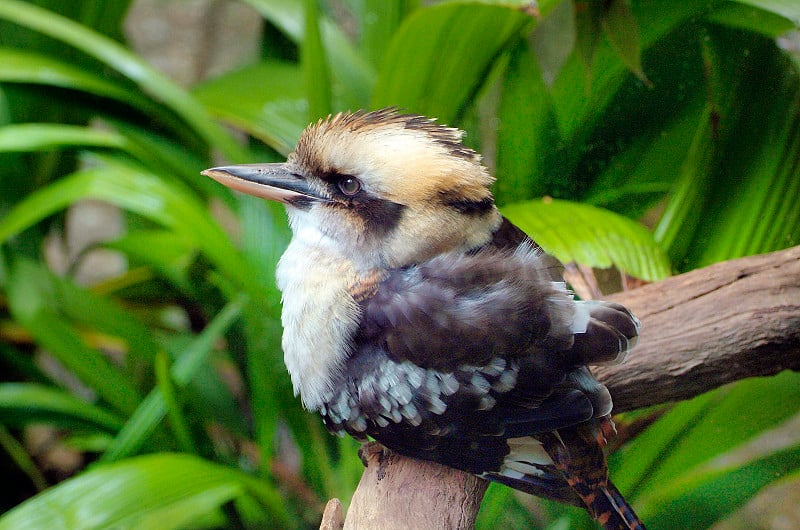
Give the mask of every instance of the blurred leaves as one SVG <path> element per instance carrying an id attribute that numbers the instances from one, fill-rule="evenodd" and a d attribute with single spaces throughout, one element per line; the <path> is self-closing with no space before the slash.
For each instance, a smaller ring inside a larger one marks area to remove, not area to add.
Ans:
<path id="1" fill-rule="evenodd" d="M 309 107 L 309 114 L 306 121 L 315 121 L 330 114 L 332 109 L 330 79 L 326 54 L 322 44 L 320 32 L 318 0 L 305 0 L 304 7 L 305 29 L 303 42 L 301 48 L 301 63 L 303 68 L 306 92 L 306 97 Z"/>
<path id="2" fill-rule="evenodd" d="M 38 343 L 52 354 L 68 369 L 118 411 L 125 413 L 132 412 L 141 398 L 132 381 L 97 350 L 91 347 L 70 321 L 59 314 L 60 297 L 56 291 L 57 283 L 54 277 L 44 269 L 28 261 L 20 261 L 12 271 L 7 293 L 9 305 L 14 318 L 27 329 Z"/>
<path id="3" fill-rule="evenodd" d="M 195 88 L 194 95 L 209 108 L 214 115 L 245 131 L 284 155 L 288 154 L 293 148 L 307 122 L 308 106 L 305 96 L 302 73 L 296 64 L 282 63 L 275 61 L 263 61 L 233 73 L 204 83 Z M 232 92 L 238 93 L 236 98 L 231 97 Z"/>
<path id="4" fill-rule="evenodd" d="M 330 62 L 330 72 L 338 86 L 334 90 L 342 98 L 341 105 L 346 108 L 360 108 L 365 107 L 374 82 L 375 71 L 366 58 L 359 54 L 340 27 L 333 23 L 329 17 L 323 16 L 318 19 L 320 35 Z M 268 20 L 280 29 L 298 45 L 305 43 L 305 16 L 303 11 L 304 3 L 293 0 L 243 0 L 251 5 Z M 398 0 L 390 0 L 386 3 L 396 4 Z M 302 125 L 304 126 L 309 121 L 307 116 Z"/>
<path id="5" fill-rule="evenodd" d="M 107 411 L 74 396 L 68 392 L 33 383 L 1 383 L 0 388 L 0 424 L 8 426 L 21 426 L 32 422 L 41 423 L 48 423 L 64 428 L 87 427 L 104 430 L 112 433 L 118 431 L 122 426 L 121 418 Z"/>
<path id="6" fill-rule="evenodd" d="M 654 234 L 682 269 L 703 266 L 718 261 L 788 246 L 800 231 L 800 213 L 795 199 L 800 192 L 798 148 L 798 104 L 800 100 L 800 81 L 789 65 L 789 60 L 774 53 L 774 44 L 758 36 L 738 36 L 710 33 L 704 57 L 709 77 L 709 95 L 686 159 Z M 773 88 L 768 95 L 754 85 L 762 86 L 763 81 Z M 761 109 L 758 117 L 746 110 L 751 108 Z M 715 241 L 713 245 L 704 244 L 711 238 Z"/>
<path id="7" fill-rule="evenodd" d="M 184 119 L 200 135 L 220 149 L 232 160 L 244 160 L 244 153 L 228 134 L 207 117 L 206 111 L 181 89 L 137 56 L 116 42 L 83 26 L 49 11 L 18 0 L 5 0 L 0 7 L 0 17 L 69 44 L 111 67 L 138 84 L 144 92 L 165 105 Z"/>
<path id="8" fill-rule="evenodd" d="M 677 406 L 649 429 L 611 457 L 612 471 L 620 488 L 630 492 L 635 504 L 655 528 L 670 528 L 675 526 L 706 527 L 740 506 L 763 486 L 797 468 L 800 463 L 800 439 L 783 435 L 776 440 L 786 440 L 776 446 L 765 434 L 798 414 L 797 399 L 800 379 L 797 374 L 787 372 L 770 379 L 749 380 L 722 388 Z M 747 421 L 730 421 L 734 418 L 747 418 Z"/>
<path id="9" fill-rule="evenodd" d="M 474 4 L 469 5 L 453 2 L 434 6 L 414 12 L 398 30 L 387 51 L 372 99 L 372 107 L 398 106 L 408 111 L 436 117 L 445 123 L 452 123 L 460 117 L 468 100 L 480 87 L 481 82 L 513 36 L 517 36 L 525 26 L 532 23 L 531 18 L 519 10 L 501 6 Z"/>
<path id="10" fill-rule="evenodd" d="M 316 527 L 321 499 L 350 496 L 362 470 L 353 440 L 328 438 L 318 418 L 303 411 L 293 394 L 280 353 L 280 297 L 274 285 L 274 267 L 290 236 L 280 206 L 236 195 L 198 174 L 221 158 L 231 162 L 275 161 L 289 153 L 307 123 L 328 112 L 395 105 L 467 130 L 466 143 L 479 151 L 498 180 L 493 191 L 504 213 L 560 259 L 603 268 L 611 266 L 649 281 L 714 262 L 800 244 L 800 85 L 797 62 L 773 40 L 800 25 L 800 10 L 791 2 L 763 0 L 661 2 L 577 0 L 529 2 L 457 0 L 430 5 L 413 0 L 316 1 L 246 0 L 268 24 L 263 49 L 290 48 L 184 90 L 125 47 L 120 26 L 128 1 L 76 2 L 4 0 L 0 5 L 0 364 L 0 461 L 42 489 L 46 480 L 21 441 L 32 422 L 55 426 L 95 464 L 0 516 L 0 528 L 117 527 Z M 770 482 L 800 470 L 800 441 L 790 436 L 778 445 L 765 443 L 800 411 L 795 373 L 725 387 L 676 406 L 611 457 L 612 475 L 652 527 L 704 528 L 730 514 Z M 114 239 L 66 256 L 68 266 L 55 275 L 50 252 L 70 234 L 65 212 L 84 199 L 106 201 L 123 211 L 125 229 Z M 554 528 L 589 524 L 581 511 L 548 505 L 534 514 L 509 491 L 492 487 L 484 503 L 478 528 L 535 524 Z M 78 286 L 71 275 L 96 248 L 122 253 L 128 267 L 95 286 Z M 67 376 L 42 367 L 42 358 L 56 358 Z"/>
<path id="11" fill-rule="evenodd" d="M 108 81 L 102 77 L 69 64 L 49 57 L 27 51 L 7 48 L 0 48 L 0 82 L 28 83 L 49 85 L 83 91 L 127 103 L 143 110 L 156 109 L 152 101 L 144 97 L 138 92 Z"/>
<path id="12" fill-rule="evenodd" d="M 152 390 L 129 419 L 111 445 L 104 453 L 103 460 L 113 461 L 130 454 L 140 448 L 169 410 L 169 406 L 176 406 L 170 392 L 171 389 L 165 381 L 167 374 L 163 373 L 159 377 L 161 386 Z M 241 298 L 231 302 L 197 337 L 194 341 L 178 354 L 169 374 L 176 385 L 185 386 L 190 382 L 202 364 L 206 362 L 214 342 L 223 334 L 239 314 L 245 300 Z M 173 407 L 172 414 L 178 414 Z"/>
<path id="13" fill-rule="evenodd" d="M 622 60 L 626 67 L 642 81 L 649 84 L 641 63 L 641 44 L 638 23 L 631 10 L 629 0 L 613 0 L 607 1 L 588 0 L 575 2 L 575 23 L 577 30 L 577 38 L 576 47 L 585 65 L 588 79 L 590 83 L 594 54 L 601 36 L 605 36 L 613 49 Z"/>

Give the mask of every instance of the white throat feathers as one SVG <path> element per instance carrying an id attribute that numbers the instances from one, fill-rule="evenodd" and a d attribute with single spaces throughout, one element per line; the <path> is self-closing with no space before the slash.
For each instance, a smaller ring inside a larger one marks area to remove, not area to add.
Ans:
<path id="1" fill-rule="evenodd" d="M 332 253 L 322 245 L 310 245 L 305 237 L 301 238 L 295 237 L 280 260 L 276 274 L 278 286 L 282 293 L 283 308 L 282 312 L 284 361 L 291 376 L 295 395 L 300 395 L 303 405 L 310 410 L 318 410 L 330 393 L 334 381 L 341 373 L 344 362 L 350 353 L 349 349 L 350 339 L 358 325 L 359 309 L 348 290 L 358 277 L 352 263 Z"/>

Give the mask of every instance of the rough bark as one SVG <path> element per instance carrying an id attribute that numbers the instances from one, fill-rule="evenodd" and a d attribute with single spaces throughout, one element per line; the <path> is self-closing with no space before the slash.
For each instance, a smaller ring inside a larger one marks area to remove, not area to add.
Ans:
<path id="1" fill-rule="evenodd" d="M 338 499 L 331 499 L 327 503 L 323 513 L 322 520 L 320 526 L 320 530 L 341 530 L 344 525 L 344 520 L 341 503 Z"/>
<path id="2" fill-rule="evenodd" d="M 639 344 L 624 364 L 597 369 L 596 374 L 611 390 L 617 412 L 686 399 L 733 381 L 748 377 L 773 375 L 785 369 L 800 370 L 800 246 L 782 251 L 722 263 L 609 297 L 631 308 L 643 322 Z M 344 527 L 350 529 L 417 529 L 472 528 L 486 486 L 485 482 L 471 475 L 430 463 L 384 453 L 373 446 L 363 454 L 367 467 L 351 502 Z"/>
<path id="3" fill-rule="evenodd" d="M 748 377 L 773 375 L 785 369 L 800 370 L 800 246 L 787 250 L 721 263 L 608 297 L 627 306 L 641 319 L 643 324 L 638 345 L 624 364 L 596 369 L 595 373 L 610 389 L 617 413 L 653 405 L 686 399 L 733 381 Z"/>
<path id="4" fill-rule="evenodd" d="M 466 473 L 434 463 L 408 458 L 392 452 L 375 443 L 369 443 L 362 448 L 361 456 L 367 465 L 357 489 L 352 498 L 344 526 L 345 530 L 399 530 L 452 529 L 471 528 L 474 524 L 488 482 Z"/>

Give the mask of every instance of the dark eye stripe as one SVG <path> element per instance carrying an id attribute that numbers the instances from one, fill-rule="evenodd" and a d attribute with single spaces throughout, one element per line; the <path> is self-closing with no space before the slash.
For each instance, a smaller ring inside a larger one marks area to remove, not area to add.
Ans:
<path id="1" fill-rule="evenodd" d="M 454 209 L 461 213 L 468 215 L 480 215 L 490 211 L 494 203 L 492 197 L 487 197 L 478 201 L 474 201 L 459 199 L 442 201 L 445 205 Z"/>
<path id="2" fill-rule="evenodd" d="M 384 237 L 393 231 L 398 226 L 406 208 L 404 205 L 372 195 L 362 187 L 360 180 L 355 176 L 333 172 L 321 174 L 320 178 L 329 184 L 329 189 L 336 199 L 328 206 L 349 210 L 364 220 L 371 236 Z M 349 188 L 347 184 L 350 179 L 356 184 L 355 188 Z"/>
<path id="3" fill-rule="evenodd" d="M 405 206 L 388 200 L 372 197 L 363 199 L 357 198 L 353 199 L 352 206 L 355 211 L 366 220 L 369 231 L 374 235 L 380 237 L 384 237 L 393 231 L 399 223 L 405 210 Z"/>

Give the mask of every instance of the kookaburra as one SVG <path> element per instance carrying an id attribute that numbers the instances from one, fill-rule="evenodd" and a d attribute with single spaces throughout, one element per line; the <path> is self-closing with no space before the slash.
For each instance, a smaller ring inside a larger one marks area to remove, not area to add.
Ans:
<path id="1" fill-rule="evenodd" d="M 238 191 L 285 203 L 293 236 L 277 267 L 277 282 L 282 294 L 283 351 L 294 389 L 307 409 L 321 413 L 328 430 L 365 440 L 371 437 L 395 452 L 461 469 L 530 493 L 584 506 L 605 528 L 643 528 L 642 524 L 609 479 L 602 446 L 613 428 L 609 415 L 613 406 L 607 389 L 595 379 L 585 366 L 619 361 L 637 340 L 639 322 L 626 308 L 614 303 L 574 300 L 560 276 L 557 263 L 497 211 L 490 188 L 494 180 L 476 152 L 462 145 L 462 132 L 424 117 L 385 110 L 336 114 L 308 127 L 285 163 L 240 165 L 212 168 L 202 173 Z"/>

